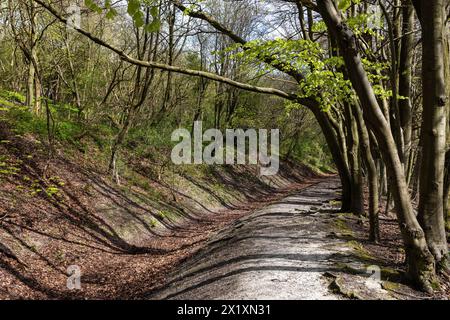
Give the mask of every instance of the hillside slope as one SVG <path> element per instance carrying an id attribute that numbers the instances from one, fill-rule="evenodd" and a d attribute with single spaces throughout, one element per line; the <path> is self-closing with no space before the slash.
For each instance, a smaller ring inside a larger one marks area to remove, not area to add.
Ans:
<path id="1" fill-rule="evenodd" d="M 279 175 L 269 178 L 260 179 L 254 168 L 246 166 L 194 167 L 175 167 L 160 171 L 161 167 L 144 158 L 129 157 L 118 185 L 106 172 L 101 153 L 93 145 L 83 150 L 55 142 L 55 151 L 50 155 L 47 146 L 33 134 L 17 134 L 8 121 L 1 120 L 0 128 L 0 299 L 29 298 L 137 298 L 162 282 L 168 271 L 201 247 L 211 234 L 247 213 L 306 185 L 305 181 L 318 177 L 309 168 L 291 163 L 283 163 Z M 80 266 L 82 277 L 82 290 L 69 290 L 66 285 L 68 277 L 68 266 Z"/>

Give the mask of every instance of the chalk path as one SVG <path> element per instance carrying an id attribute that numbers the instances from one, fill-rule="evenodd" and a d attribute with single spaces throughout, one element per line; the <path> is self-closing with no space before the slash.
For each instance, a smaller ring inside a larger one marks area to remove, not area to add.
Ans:
<path id="1" fill-rule="evenodd" d="M 337 207 L 332 205 L 340 188 L 338 178 L 331 177 L 294 194 L 238 220 L 233 224 L 220 232 L 211 239 L 204 248 L 174 271 L 166 287 L 150 295 L 149 299 L 330 299 L 341 299 L 328 289 L 328 284 L 323 275 L 326 271 L 331 271 L 335 268 L 333 256 L 342 253 L 342 247 L 338 245 L 341 240 L 327 236 L 330 232 L 330 221 L 335 217 Z"/>

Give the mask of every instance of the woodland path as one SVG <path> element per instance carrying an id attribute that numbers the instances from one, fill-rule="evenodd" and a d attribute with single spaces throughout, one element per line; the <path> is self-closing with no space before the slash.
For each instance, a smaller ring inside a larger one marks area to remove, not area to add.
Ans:
<path id="1" fill-rule="evenodd" d="M 253 213 L 240 219 L 211 238 L 203 249 L 183 263 L 175 270 L 164 288 L 150 295 L 149 299 L 341 299 L 328 289 L 328 281 L 322 276 L 327 271 L 331 272 L 335 269 L 336 257 L 341 260 L 344 255 L 341 240 L 329 236 L 332 229 L 331 223 L 336 215 L 337 207 L 332 205 L 338 194 L 340 187 L 338 178 L 330 177 Z"/>

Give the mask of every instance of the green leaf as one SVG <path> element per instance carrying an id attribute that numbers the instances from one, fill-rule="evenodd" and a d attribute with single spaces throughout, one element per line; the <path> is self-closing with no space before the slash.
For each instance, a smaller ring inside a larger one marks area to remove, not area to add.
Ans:
<path id="1" fill-rule="evenodd" d="M 340 0 L 338 6 L 339 9 L 344 11 L 348 9 L 350 6 L 352 2 L 352 0 Z"/>
<path id="2" fill-rule="evenodd" d="M 85 0 L 84 2 L 86 6 L 86 7 L 95 12 L 99 13 L 103 12 L 102 11 L 101 7 L 98 6 L 94 1 L 95 0 Z"/>
<path id="3" fill-rule="evenodd" d="M 146 25 L 145 27 L 145 31 L 150 33 L 152 32 L 156 32 L 160 29 L 161 25 L 161 21 L 158 19 L 156 19 L 152 21 L 152 23 Z"/>
<path id="4" fill-rule="evenodd" d="M 151 6 L 150 13 L 151 14 L 153 18 L 157 18 L 158 14 L 159 11 L 157 6 L 153 6 L 152 8 Z"/>
<path id="5" fill-rule="evenodd" d="M 144 18 L 144 14 L 139 10 L 133 15 L 133 19 L 136 27 L 139 28 L 143 26 L 144 26 L 145 22 Z"/>
<path id="6" fill-rule="evenodd" d="M 128 14 L 134 18 L 135 14 L 139 11 L 140 11 L 140 1 L 138 0 L 129 0 L 128 3 L 128 8 L 127 10 Z"/>
<path id="7" fill-rule="evenodd" d="M 112 8 L 107 12 L 106 17 L 108 19 L 112 19 L 116 17 L 118 13 L 117 12 L 114 8 Z"/>

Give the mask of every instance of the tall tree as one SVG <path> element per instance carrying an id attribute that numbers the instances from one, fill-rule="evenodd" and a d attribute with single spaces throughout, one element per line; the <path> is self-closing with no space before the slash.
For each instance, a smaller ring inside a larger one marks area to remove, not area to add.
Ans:
<path id="1" fill-rule="evenodd" d="M 412 143 L 412 96 L 411 92 L 412 76 L 412 66 L 414 50 L 414 9 L 411 2 L 407 1 L 403 3 L 402 12 L 403 21 L 401 43 L 399 66 L 399 94 L 402 98 L 399 102 L 399 109 L 401 126 L 403 134 L 404 148 L 404 160 L 405 158 L 407 172 L 409 173 L 411 161 L 408 161 L 411 153 Z"/>
<path id="2" fill-rule="evenodd" d="M 397 217 L 405 246 L 408 268 L 407 272 L 411 279 L 425 290 L 432 291 L 431 285 L 435 280 L 435 270 L 434 260 L 427 246 L 424 232 L 415 216 L 408 191 L 403 166 L 399 156 L 396 143 L 382 110 L 379 105 L 372 86 L 362 63 L 357 44 L 358 40 L 355 35 L 348 27 L 344 21 L 340 12 L 333 0 L 317 0 L 317 7 L 325 22 L 330 33 L 335 37 L 345 61 L 349 77 L 361 103 L 364 113 L 365 120 L 375 135 L 381 152 L 387 167 L 397 211 Z"/>
<path id="3" fill-rule="evenodd" d="M 425 233 L 428 246 L 435 258 L 438 266 L 447 268 L 446 263 L 448 251 L 444 220 L 443 207 L 445 147 L 446 141 L 446 96 L 444 72 L 444 27 L 445 21 L 444 0 L 425 1 L 421 0 L 414 3 L 422 28 L 422 75 L 423 107 L 421 133 L 422 151 L 420 190 L 418 217 Z"/>

